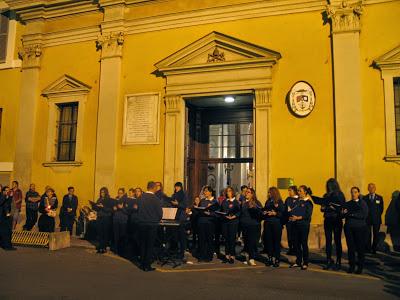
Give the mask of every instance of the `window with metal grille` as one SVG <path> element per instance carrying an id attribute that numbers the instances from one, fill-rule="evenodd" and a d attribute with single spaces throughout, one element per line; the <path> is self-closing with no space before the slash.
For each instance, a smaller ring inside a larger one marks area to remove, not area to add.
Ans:
<path id="1" fill-rule="evenodd" d="M 0 63 L 4 63 L 6 61 L 7 53 L 7 47 L 8 33 L 8 29 L 9 21 L 8 17 L 3 14 L 0 14 Z"/>
<path id="2" fill-rule="evenodd" d="M 395 115 L 395 129 L 397 150 L 397 154 L 400 155 L 400 77 L 395 77 L 394 79 L 393 77 L 394 95 Z"/>
<path id="3" fill-rule="evenodd" d="M 57 161 L 75 161 L 76 139 L 77 129 L 78 107 L 78 102 L 71 102 L 73 103 L 58 104 L 59 112 L 59 118 L 57 126 L 58 130 L 57 147 L 56 151 L 57 157 Z"/>

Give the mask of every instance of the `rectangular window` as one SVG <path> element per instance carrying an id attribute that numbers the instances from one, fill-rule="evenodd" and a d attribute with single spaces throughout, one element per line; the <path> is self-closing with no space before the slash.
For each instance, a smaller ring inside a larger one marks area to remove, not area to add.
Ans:
<path id="1" fill-rule="evenodd" d="M 216 124 L 209 125 L 209 158 L 215 158 L 222 159 L 226 158 L 231 159 L 248 158 L 252 158 L 253 142 L 252 123 L 248 122 L 249 123 L 238 123 Z"/>
<path id="2" fill-rule="evenodd" d="M 75 161 L 76 138 L 77 130 L 78 106 L 78 102 L 74 102 L 72 103 L 58 104 L 59 112 L 59 118 L 57 126 L 58 130 L 57 147 L 57 161 Z"/>
<path id="3" fill-rule="evenodd" d="M 4 63 L 6 61 L 7 51 L 8 30 L 9 21 L 8 17 L 2 14 L 0 14 L 0 63 Z"/>
<path id="4" fill-rule="evenodd" d="M 400 155 L 400 77 L 395 77 L 394 79 L 393 77 L 394 95 L 395 117 L 395 127 L 396 135 L 397 155 Z"/>

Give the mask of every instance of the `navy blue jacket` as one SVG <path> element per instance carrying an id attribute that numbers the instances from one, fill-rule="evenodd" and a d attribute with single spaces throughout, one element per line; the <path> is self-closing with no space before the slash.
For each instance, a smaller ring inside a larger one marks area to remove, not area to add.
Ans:
<path id="1" fill-rule="evenodd" d="M 254 208 L 250 208 L 249 206 L 249 202 L 243 202 L 241 206 L 240 223 L 244 226 L 246 226 L 259 225 L 261 221 L 262 217 L 262 205 L 257 199 L 256 203 L 256 207 Z"/>
<path id="2" fill-rule="evenodd" d="M 93 206 L 93 208 L 97 213 L 97 217 L 99 218 L 103 218 L 112 217 L 114 202 L 115 204 L 115 200 L 109 197 L 105 197 L 107 198 L 99 198 L 96 203 L 97 204 L 103 204 L 103 207 L 99 207 L 96 205 Z"/>
<path id="3" fill-rule="evenodd" d="M 373 225 L 373 224 L 377 225 L 382 223 L 381 216 L 383 212 L 384 204 L 384 202 L 382 196 L 376 194 L 374 195 L 372 200 L 370 199 L 370 195 L 368 194 L 362 198 L 366 203 L 368 207 L 368 215 L 366 221 L 368 226 L 369 225 Z"/>
<path id="4" fill-rule="evenodd" d="M 211 201 L 205 198 L 200 201 L 199 206 L 201 208 L 206 208 L 208 207 L 207 211 L 209 211 L 211 215 L 206 214 L 202 211 L 199 211 L 198 220 L 199 224 L 211 222 L 215 222 L 216 218 L 216 216 L 215 211 L 219 210 L 219 205 L 218 200 L 214 198 Z"/>
<path id="5" fill-rule="evenodd" d="M 171 197 L 171 201 L 176 200 L 178 203 L 178 205 L 173 205 L 170 201 L 171 207 L 176 207 L 178 208 L 175 219 L 179 221 L 185 221 L 186 219 L 186 208 L 188 207 L 186 198 L 185 194 L 181 189 L 179 192 L 175 192 Z"/>
<path id="6" fill-rule="evenodd" d="M 78 200 L 77 196 L 73 195 L 71 199 L 68 194 L 63 197 L 62 207 L 61 205 L 60 214 L 62 216 L 69 216 L 74 217 L 76 216 L 76 212 L 78 205 Z M 72 211 L 70 212 L 67 211 L 68 208 L 72 208 Z"/>
<path id="7" fill-rule="evenodd" d="M 331 219 L 335 220 L 341 218 L 341 214 L 342 208 L 346 201 L 345 202 L 345 197 L 343 193 L 341 192 L 335 193 L 337 192 L 331 192 L 333 193 L 326 194 L 322 197 L 324 198 L 317 197 L 313 195 L 312 198 L 313 202 L 318 205 L 321 205 L 321 211 L 324 212 L 324 218 L 327 219 Z"/>
<path id="8" fill-rule="evenodd" d="M 138 220 L 140 224 L 153 225 L 158 225 L 161 220 L 163 215 L 162 206 L 159 198 L 155 194 L 148 192 L 144 192 L 141 197 L 138 201 Z"/>
<path id="9" fill-rule="evenodd" d="M 239 201 L 235 199 L 233 201 L 227 200 L 229 199 L 224 199 L 221 204 L 221 212 L 227 213 L 228 216 L 236 216 L 236 218 L 234 219 L 228 219 L 223 216 L 222 219 L 223 222 L 239 222 L 240 212 L 241 210 Z"/>
<path id="10" fill-rule="evenodd" d="M 265 222 L 270 223 L 281 223 L 281 220 L 283 216 L 285 209 L 285 208 L 284 204 L 282 200 L 278 200 L 278 204 L 276 207 L 273 199 L 268 199 L 265 204 L 263 210 L 266 211 L 272 211 L 276 212 L 276 215 L 272 216 L 264 215 L 264 218 Z"/>
<path id="11" fill-rule="evenodd" d="M 313 210 L 313 206 L 312 201 L 307 199 L 307 200 L 300 199 L 295 207 L 290 211 L 291 216 L 300 216 L 303 218 L 300 220 L 294 221 L 295 224 L 302 225 L 308 225 L 310 224 Z"/>

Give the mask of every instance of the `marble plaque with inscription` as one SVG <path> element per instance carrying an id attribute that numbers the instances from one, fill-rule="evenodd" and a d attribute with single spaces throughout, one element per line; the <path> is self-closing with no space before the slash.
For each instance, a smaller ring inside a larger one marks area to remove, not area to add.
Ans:
<path id="1" fill-rule="evenodd" d="M 124 123 L 123 134 L 123 145 L 138 144 L 159 144 L 159 129 L 160 107 L 159 108 L 160 97 L 159 93 L 150 93 L 148 94 L 139 94 L 127 95 L 125 98 Z"/>

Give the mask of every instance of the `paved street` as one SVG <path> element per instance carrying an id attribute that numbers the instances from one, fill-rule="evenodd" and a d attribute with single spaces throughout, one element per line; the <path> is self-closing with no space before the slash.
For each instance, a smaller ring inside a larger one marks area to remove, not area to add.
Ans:
<path id="1" fill-rule="evenodd" d="M 349 275 L 344 272 L 323 271 L 320 265 L 313 263 L 308 271 L 288 269 L 288 263 L 282 263 L 282 268 L 274 269 L 260 264 L 256 267 L 248 267 L 239 262 L 232 266 L 223 265 L 216 261 L 209 264 L 189 264 L 175 269 L 163 268 L 151 273 L 143 273 L 131 262 L 111 254 L 101 255 L 95 254 L 93 249 L 81 247 L 74 247 L 53 252 L 40 248 L 20 248 L 14 252 L 7 252 L 0 250 L 0 299 L 23 299 L 30 298 L 53 299 L 70 299 L 99 298 L 126 299 L 131 298 L 142 299 L 265 299 L 276 296 L 282 299 L 307 299 L 311 298 L 338 299 L 397 299 L 400 295 L 400 256 L 380 254 L 378 259 L 368 259 L 366 272 L 362 275 Z M 314 254 L 312 260 L 317 263 L 321 260 L 321 256 Z"/>

